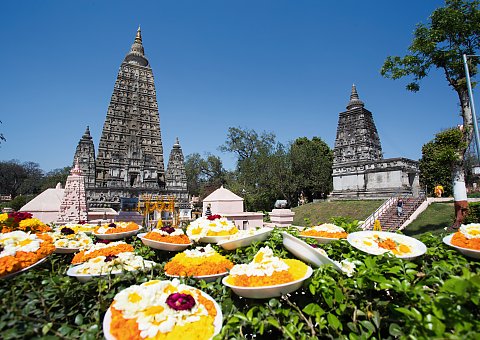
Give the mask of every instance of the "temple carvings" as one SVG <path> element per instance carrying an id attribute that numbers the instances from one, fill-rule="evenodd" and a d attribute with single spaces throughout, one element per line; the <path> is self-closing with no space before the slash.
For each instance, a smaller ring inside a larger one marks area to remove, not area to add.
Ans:
<path id="1" fill-rule="evenodd" d="M 175 156 L 178 161 L 171 165 L 171 171 L 174 175 L 169 183 L 165 182 L 164 160 L 158 108 L 153 73 L 148 60 L 144 53 L 141 32 L 139 27 L 133 45 L 120 66 L 108 108 L 96 157 L 88 126 L 78 145 L 74 158 L 79 160 L 79 166 L 85 177 L 88 202 L 90 207 L 111 207 L 118 210 L 121 197 L 138 197 L 142 195 L 175 194 L 178 200 L 188 201 L 188 193 L 182 151 L 177 139 L 173 152 L 176 156 L 180 153 L 181 157 Z"/>
<path id="2" fill-rule="evenodd" d="M 373 118 L 372 113 L 364 108 L 364 104 L 359 98 L 355 85 L 353 85 L 349 102 L 345 112 L 340 112 L 334 149 L 333 175 L 333 191 L 330 197 L 340 199 L 377 198 L 383 198 L 398 194 L 411 193 L 417 196 L 419 189 L 419 175 L 418 162 L 404 158 L 384 159 L 379 136 Z"/>

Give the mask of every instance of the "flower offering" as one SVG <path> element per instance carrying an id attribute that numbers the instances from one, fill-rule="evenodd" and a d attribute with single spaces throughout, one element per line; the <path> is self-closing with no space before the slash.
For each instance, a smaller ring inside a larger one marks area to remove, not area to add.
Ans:
<path id="1" fill-rule="evenodd" d="M 52 229 L 37 218 L 32 218 L 32 214 L 27 212 L 13 212 L 11 213 L 6 213 L 0 214 L 0 224 L 2 233 L 6 233 L 18 230 L 26 232 L 39 233 L 43 233 L 51 230 Z"/>
<path id="2" fill-rule="evenodd" d="M 114 222 L 116 223 L 111 223 L 107 225 L 102 226 L 98 226 L 95 230 L 96 235 L 97 234 L 113 234 L 126 232 L 131 231 L 135 231 L 140 229 L 139 225 L 133 222 Z"/>
<path id="3" fill-rule="evenodd" d="M 451 244 L 459 247 L 476 250 L 480 250 L 480 224 L 468 224 L 466 225 L 462 225 L 456 233 L 452 236 Z"/>
<path id="4" fill-rule="evenodd" d="M 86 248 L 90 247 L 93 243 L 91 239 L 83 232 L 76 232 L 72 229 L 68 227 L 59 227 L 53 232 L 49 233 L 53 240 L 55 247 L 64 248 Z"/>
<path id="5" fill-rule="evenodd" d="M 89 248 L 88 250 L 83 250 L 76 254 L 72 260 L 72 264 L 76 264 L 84 262 L 94 258 L 98 256 L 108 256 L 117 255 L 123 252 L 133 252 L 134 250 L 133 246 L 122 241 L 116 241 L 118 242 L 102 243 L 97 243 Z"/>
<path id="6" fill-rule="evenodd" d="M 324 224 L 305 229 L 299 235 L 305 236 L 318 237 L 335 238 L 339 239 L 340 238 L 346 238 L 347 234 L 343 228 L 329 223 Z"/>
<path id="7" fill-rule="evenodd" d="M 52 253 L 55 249 L 51 237 L 45 234 L 32 234 L 17 230 L 11 232 L 0 234 L 0 276 L 2 276 L 15 272 L 32 265 Z"/>
<path id="8" fill-rule="evenodd" d="M 412 247 L 405 243 L 399 241 L 390 237 L 382 237 L 377 233 L 372 233 L 371 235 L 367 236 L 360 240 L 357 240 L 356 246 L 360 249 L 368 252 L 374 254 L 382 254 L 386 252 L 390 252 L 395 255 L 400 256 L 404 256 L 412 253 Z"/>
<path id="9" fill-rule="evenodd" d="M 187 228 L 187 234 L 190 239 L 197 241 L 202 237 L 211 236 L 228 236 L 236 234 L 238 230 L 234 223 L 219 215 L 213 215 L 201 217 L 190 223 L 190 224 Z"/>
<path id="10" fill-rule="evenodd" d="M 241 264 L 235 265 L 230 271 L 230 275 L 224 280 L 229 284 L 242 287 L 250 287 L 271 286 L 291 282 L 304 278 L 307 274 L 308 266 L 299 260 L 291 259 L 281 259 L 273 255 L 273 251 L 268 247 L 262 247 L 254 257 L 253 261 L 247 264 Z"/>
<path id="11" fill-rule="evenodd" d="M 163 227 L 160 229 L 154 229 L 145 235 L 144 237 L 155 241 L 170 243 L 175 244 L 190 244 L 191 242 L 189 238 L 184 233 L 182 229 L 178 229 L 171 227 Z"/>
<path id="12" fill-rule="evenodd" d="M 72 229 L 75 233 L 82 232 L 87 233 L 91 233 L 99 226 L 96 224 L 83 223 L 79 224 L 67 224 L 63 226 Z"/>
<path id="13" fill-rule="evenodd" d="M 141 257 L 131 252 L 124 252 L 117 255 L 100 256 L 90 259 L 77 267 L 76 274 L 101 275 L 110 273 L 114 274 L 126 271 L 136 271 L 141 270 L 143 271 L 151 269 L 156 263 L 152 261 L 145 260 Z"/>
<path id="14" fill-rule="evenodd" d="M 219 254 L 209 245 L 205 247 L 198 247 L 192 250 L 187 250 L 174 256 L 165 266 L 164 270 L 168 275 L 189 276 L 199 276 L 219 274 L 224 273 L 233 267 L 233 263 L 223 256 Z"/>
<path id="15" fill-rule="evenodd" d="M 212 338 L 215 332 L 215 320 L 217 316 L 221 316 L 221 311 L 217 311 L 216 305 L 211 297 L 192 287 L 182 284 L 175 278 L 171 281 L 154 280 L 138 285 L 134 285 L 121 291 L 116 295 L 110 308 L 111 318 L 109 325 L 109 333 L 118 340 L 145 339 L 181 339 L 196 340 Z"/>

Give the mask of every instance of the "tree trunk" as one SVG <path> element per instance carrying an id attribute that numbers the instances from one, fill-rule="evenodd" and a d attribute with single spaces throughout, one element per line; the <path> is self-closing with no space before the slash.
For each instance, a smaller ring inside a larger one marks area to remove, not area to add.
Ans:
<path id="1" fill-rule="evenodd" d="M 472 111 L 470 106 L 468 93 L 467 89 L 462 90 L 457 92 L 459 96 L 462 111 L 463 127 L 461 127 L 463 135 L 463 147 L 458 150 L 458 160 L 452 170 L 453 189 L 454 197 L 455 220 L 452 228 L 456 229 L 460 227 L 464 220 L 468 210 L 467 194 L 465 180 L 465 153 L 473 138 L 473 122 Z"/>

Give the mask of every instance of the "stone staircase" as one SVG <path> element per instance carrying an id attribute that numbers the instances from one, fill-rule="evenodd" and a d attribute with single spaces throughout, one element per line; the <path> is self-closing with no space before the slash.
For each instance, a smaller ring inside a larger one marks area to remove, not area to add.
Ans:
<path id="1" fill-rule="evenodd" d="M 372 230 L 373 228 L 374 220 L 378 219 L 379 220 L 383 231 L 397 231 L 409 218 L 425 200 L 425 196 L 415 197 L 406 195 L 402 197 L 393 197 L 385 201 L 379 209 L 366 219 L 362 228 L 365 230 Z M 400 216 L 397 215 L 397 201 L 401 198 L 403 201 L 403 214 Z"/>

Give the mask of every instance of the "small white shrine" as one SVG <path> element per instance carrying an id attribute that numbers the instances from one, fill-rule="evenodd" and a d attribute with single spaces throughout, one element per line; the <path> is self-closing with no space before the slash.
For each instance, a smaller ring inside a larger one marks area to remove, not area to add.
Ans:
<path id="1" fill-rule="evenodd" d="M 62 223 L 73 222 L 87 221 L 87 207 L 86 203 L 85 180 L 77 161 L 69 176 L 67 178 L 64 194 L 59 213 L 58 222 Z"/>
<path id="2" fill-rule="evenodd" d="M 222 186 L 213 192 L 203 200 L 203 217 L 209 205 L 212 214 L 218 214 L 234 222 L 238 229 L 246 229 L 259 227 L 263 227 L 263 212 L 244 212 L 244 199 Z"/>

